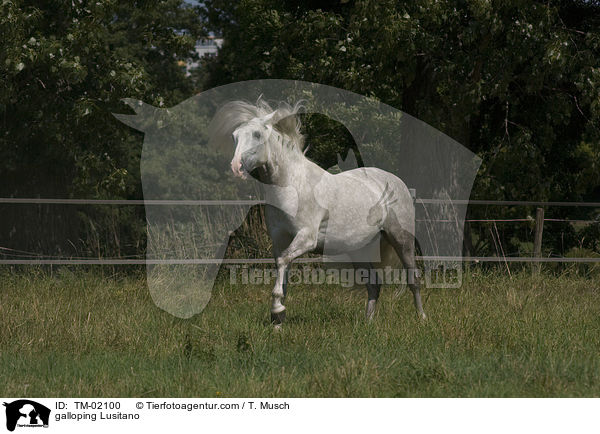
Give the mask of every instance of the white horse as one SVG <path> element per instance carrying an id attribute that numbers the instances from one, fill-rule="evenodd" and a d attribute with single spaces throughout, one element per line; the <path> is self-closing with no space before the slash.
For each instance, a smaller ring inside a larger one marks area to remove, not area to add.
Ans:
<path id="1" fill-rule="evenodd" d="M 297 116 L 300 107 L 283 104 L 275 111 L 265 102 L 259 99 L 256 105 L 240 101 L 230 102 L 221 108 L 211 123 L 212 140 L 232 138 L 236 147 L 230 167 L 235 175 L 245 179 L 251 176 L 265 185 L 267 193 L 265 214 L 268 232 L 273 244 L 273 253 L 277 268 L 276 282 L 272 291 L 271 320 L 278 327 L 285 319 L 285 307 L 283 303 L 287 290 L 287 271 L 292 261 L 309 251 L 328 255 L 348 255 L 354 263 L 367 262 L 366 268 L 372 271 L 394 252 L 407 270 L 408 284 L 413 294 L 417 313 L 422 319 L 426 317 L 422 307 L 415 257 L 414 204 L 408 188 L 398 177 L 377 168 L 359 168 L 335 174 L 329 173 L 305 157 L 303 150 L 304 141 Z M 381 285 L 378 277 L 367 282 L 368 298 L 366 313 L 368 320 L 373 317 Z M 380 248 L 374 261 L 363 253 L 374 245 Z"/>

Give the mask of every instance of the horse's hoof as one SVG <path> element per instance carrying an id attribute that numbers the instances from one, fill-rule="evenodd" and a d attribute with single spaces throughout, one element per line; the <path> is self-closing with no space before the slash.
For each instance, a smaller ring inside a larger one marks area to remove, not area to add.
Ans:
<path id="1" fill-rule="evenodd" d="M 281 326 L 281 325 L 284 321 L 286 316 L 286 312 L 284 309 L 283 311 L 276 313 L 271 313 L 271 323 L 275 325 L 276 326 Z"/>

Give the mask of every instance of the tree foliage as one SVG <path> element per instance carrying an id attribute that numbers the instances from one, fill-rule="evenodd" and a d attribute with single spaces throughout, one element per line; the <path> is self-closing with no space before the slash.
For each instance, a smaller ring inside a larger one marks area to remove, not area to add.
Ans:
<path id="1" fill-rule="evenodd" d="M 118 122 L 110 113 L 127 110 L 119 99 L 133 96 L 156 106 L 173 105 L 193 93 L 193 86 L 178 61 L 192 57 L 195 42 L 203 32 L 202 22 L 197 12 L 180 0 L 142 1 L 92 0 L 2 0 L 0 7 L 0 32 L 2 36 L 0 55 L 0 121 L 2 125 L 0 139 L 0 170 L 4 181 L 0 189 L 2 196 L 30 197 L 139 198 L 141 194 L 139 178 L 139 157 L 141 149 L 141 136 Z M 140 242 L 130 227 L 141 222 L 139 210 L 120 210 L 124 215 L 116 219 L 117 209 L 84 208 L 79 217 L 92 216 L 98 227 L 106 227 L 104 216 L 132 243 Z M 33 219 L 15 232 L 34 232 L 31 238 L 40 237 Z M 105 238 L 113 248 L 122 243 L 117 235 Z M 4 242 L 23 245 L 23 238 L 17 235 L 12 241 L 4 238 Z M 74 228 L 75 239 L 85 237 L 85 229 Z M 5 210 L 4 218 L 20 213 L 14 207 Z M 53 208 L 47 216 L 60 214 L 60 208 Z M 48 226 L 58 223 L 55 218 Z"/>
<path id="2" fill-rule="evenodd" d="M 142 195 L 138 171 L 142 137 L 114 119 L 110 113 L 127 111 L 120 98 L 136 98 L 158 107 L 172 106 L 193 95 L 199 82 L 205 88 L 242 80 L 272 78 L 305 80 L 335 86 L 376 98 L 429 123 L 483 157 L 483 164 L 474 187 L 473 198 L 526 200 L 599 201 L 600 193 L 600 4 L 597 0 L 547 1 L 424 0 L 410 1 L 372 0 L 241 0 L 237 1 L 207 0 L 193 7 L 182 0 L 139 1 L 96 0 L 0 0 L 0 76 L 0 167 L 2 196 L 33 197 L 138 198 Z M 18 234 L 28 233 L 31 239 L 42 239 L 45 218 L 47 227 L 64 227 L 49 238 L 86 238 L 103 227 L 107 232 L 94 235 L 107 252 L 138 251 L 143 243 L 143 216 L 138 208 L 81 208 L 75 216 L 83 226 L 71 225 L 73 209 L 43 208 L 28 220 L 18 207 L 2 207 L 3 220 L 15 226 L 0 234 L 1 245 L 23 245 Z M 321 116 L 306 117 L 310 157 L 326 167 L 332 166 L 353 142 L 345 129 Z M 218 56 L 204 59 L 200 70 L 188 78 L 179 62 L 193 56 L 194 42 L 211 30 L 226 40 Z M 589 239 L 588 247 L 597 248 L 597 227 L 578 234 L 569 225 L 558 231 L 548 231 L 545 238 L 555 250 L 573 245 L 577 236 Z M 588 210 L 555 210 L 551 216 L 594 217 Z M 495 209 L 491 216 L 523 217 L 523 209 Z M 517 229 L 502 231 L 506 241 L 520 238 Z M 485 216 L 486 210 L 471 208 L 472 215 Z M 480 232 L 474 239 L 485 240 Z"/>
<path id="3" fill-rule="evenodd" d="M 225 43 L 218 56 L 207 63 L 208 86 L 264 77 L 296 79 L 322 83 L 373 96 L 426 122 L 449 135 L 482 157 L 483 163 L 474 187 L 473 198 L 524 200 L 597 201 L 600 197 L 600 4 L 596 1 L 531 1 L 433 0 L 403 1 L 380 0 L 309 2 L 290 0 L 247 0 L 236 2 L 210 0 L 205 3 L 205 13 L 213 30 L 222 33 Z M 330 140 L 318 142 L 316 158 L 326 158 L 338 150 L 339 134 L 333 133 Z M 523 214 L 523 210 L 507 209 L 506 215 Z"/>

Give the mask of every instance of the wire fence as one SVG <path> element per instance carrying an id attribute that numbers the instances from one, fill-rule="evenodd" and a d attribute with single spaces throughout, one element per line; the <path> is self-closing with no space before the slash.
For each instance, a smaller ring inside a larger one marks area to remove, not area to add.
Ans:
<path id="1" fill-rule="evenodd" d="M 59 199 L 37 198 L 0 198 L 0 203 L 15 204 L 51 204 L 74 205 L 172 205 L 197 205 L 208 206 L 231 205 L 252 205 L 265 204 L 266 202 L 262 200 L 171 200 L 115 199 Z M 436 204 L 449 203 L 457 205 L 483 205 L 506 206 L 530 206 L 573 207 L 589 207 L 600 208 L 600 202 L 553 202 L 531 201 L 511 201 L 489 200 L 464 200 L 442 199 L 427 199 L 419 198 L 414 201 L 421 204 Z"/>
<path id="2" fill-rule="evenodd" d="M 170 264 L 193 265 L 228 264 L 273 264 L 273 258 L 245 259 L 160 259 L 144 258 L 140 255 L 110 258 L 60 257 L 39 254 L 4 247 L 0 247 L 0 253 L 18 259 L 0 259 L 0 265 L 151 265 Z M 107 205 L 130 206 L 249 206 L 266 204 L 261 200 L 153 200 L 85 199 L 10 198 L 0 198 L 0 204 L 44 204 L 67 205 Z M 553 263 L 600 263 L 600 257 L 579 258 L 575 257 L 519 257 L 503 256 L 499 257 L 467 256 L 416 256 L 421 261 L 484 263 L 488 262 Z M 600 202 L 563 202 L 517 201 L 429 199 L 417 198 L 415 204 L 438 204 L 449 203 L 457 205 L 525 206 L 554 207 L 587 207 L 600 208 Z M 522 222 L 535 223 L 534 218 L 495 219 L 466 219 L 465 222 Z M 599 219 L 594 220 L 548 219 L 544 218 L 542 222 L 556 222 L 589 224 L 600 223 Z M 320 263 L 324 261 L 319 258 L 298 258 L 295 263 Z M 441 222 L 455 223 L 455 220 L 435 220 Z"/>

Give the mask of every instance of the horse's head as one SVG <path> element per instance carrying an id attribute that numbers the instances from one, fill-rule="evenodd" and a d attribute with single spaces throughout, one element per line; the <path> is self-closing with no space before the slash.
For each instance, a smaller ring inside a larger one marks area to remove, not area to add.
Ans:
<path id="1" fill-rule="evenodd" d="M 234 130 L 232 136 L 235 148 L 234 156 L 231 162 L 231 169 L 236 176 L 246 179 L 248 174 L 260 167 L 266 165 L 269 160 L 270 155 L 269 148 L 269 143 L 275 133 L 278 137 L 279 133 L 274 132 L 273 125 L 276 120 L 276 111 L 268 115 L 254 118 L 249 121 L 242 124 Z"/>

